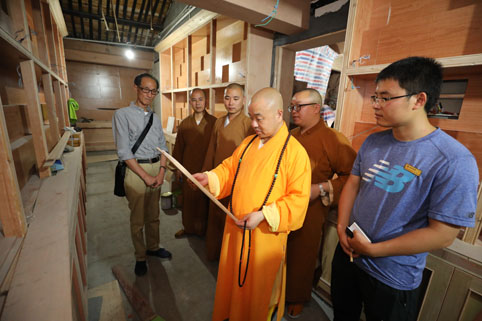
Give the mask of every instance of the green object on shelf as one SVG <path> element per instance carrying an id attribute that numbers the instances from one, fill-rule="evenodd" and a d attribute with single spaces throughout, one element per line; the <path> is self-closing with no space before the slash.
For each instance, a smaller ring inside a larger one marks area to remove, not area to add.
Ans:
<path id="1" fill-rule="evenodd" d="M 74 99 L 73 98 L 69 98 L 67 104 L 68 102 L 68 106 L 69 118 L 71 123 L 74 124 L 77 122 L 77 118 L 76 111 L 79 110 L 79 106 L 78 102 Z"/>

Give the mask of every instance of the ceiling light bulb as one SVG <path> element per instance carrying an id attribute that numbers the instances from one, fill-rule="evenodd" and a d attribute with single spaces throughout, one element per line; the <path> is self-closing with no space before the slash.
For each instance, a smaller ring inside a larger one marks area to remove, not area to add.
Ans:
<path id="1" fill-rule="evenodd" d="M 125 51 L 125 56 L 130 60 L 132 60 L 135 56 L 134 52 L 131 50 L 129 49 Z"/>

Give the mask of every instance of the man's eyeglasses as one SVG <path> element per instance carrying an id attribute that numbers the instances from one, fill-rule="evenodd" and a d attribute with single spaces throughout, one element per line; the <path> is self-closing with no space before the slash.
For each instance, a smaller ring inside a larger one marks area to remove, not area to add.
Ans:
<path id="1" fill-rule="evenodd" d="M 289 112 L 292 112 L 293 110 L 297 112 L 299 112 L 303 106 L 304 107 L 310 105 L 314 105 L 317 103 L 307 103 L 305 104 L 297 104 L 288 106 L 288 108 L 287 108 Z"/>
<path id="2" fill-rule="evenodd" d="M 417 93 L 413 93 L 409 94 L 400 96 L 392 97 L 380 97 L 372 96 L 370 97 L 372 105 L 373 104 L 378 104 L 381 106 L 391 100 L 405 97 L 409 97 L 414 95 Z"/>
<path id="3" fill-rule="evenodd" d="M 159 94 L 159 90 L 157 89 L 152 89 L 152 90 L 146 87 L 143 87 L 137 86 L 142 92 L 146 94 L 151 93 L 152 95 L 156 95 Z"/>

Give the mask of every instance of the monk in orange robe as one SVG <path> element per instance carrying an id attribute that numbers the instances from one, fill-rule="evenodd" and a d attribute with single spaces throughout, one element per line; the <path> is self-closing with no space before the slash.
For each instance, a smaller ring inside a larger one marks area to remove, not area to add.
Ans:
<path id="1" fill-rule="evenodd" d="M 201 170 L 205 154 L 208 146 L 212 131 L 216 118 L 206 112 L 205 107 L 206 101 L 204 91 L 198 88 L 192 90 L 190 97 L 190 103 L 193 113 L 182 121 L 178 128 L 175 144 L 173 151 L 173 157 L 177 160 L 190 172 L 197 172 Z M 182 220 L 183 228 L 175 234 L 176 238 L 191 234 L 202 236 L 205 234 L 207 221 L 207 213 L 208 199 L 201 191 L 190 188 L 185 178 L 182 185 L 183 199 Z M 180 171 L 176 171 L 176 175 L 179 179 L 181 175 Z"/>
<path id="2" fill-rule="evenodd" d="M 286 244 L 289 231 L 298 229 L 302 226 L 310 195 L 311 171 L 308 155 L 300 143 L 291 137 L 283 120 L 282 99 L 280 93 L 272 88 L 266 88 L 256 92 L 248 109 L 256 136 L 248 136 L 231 156 L 210 172 L 198 173 L 193 176 L 203 185 L 207 185 L 210 191 L 218 198 L 232 196 L 230 210 L 238 220 L 226 219 L 219 266 L 213 316 L 213 321 L 222 321 L 228 319 L 232 321 L 264 321 L 269 319 L 277 306 L 279 312 L 276 320 L 281 320 L 284 309 Z"/>
<path id="3" fill-rule="evenodd" d="M 224 93 L 224 103 L 227 113 L 216 120 L 212 133 L 211 138 L 204 162 L 203 171 L 207 171 L 212 169 L 219 165 L 224 159 L 228 158 L 245 138 L 249 135 L 254 134 L 249 117 L 244 113 L 245 96 L 243 87 L 235 82 L 227 86 Z M 206 236 L 206 255 L 209 260 L 217 260 L 220 254 L 224 228 L 225 220 L 225 214 L 213 203 L 209 201 L 209 211 Z M 223 205 L 227 207 L 229 199 L 220 200 Z"/>
<path id="4" fill-rule="evenodd" d="M 314 89 L 306 89 L 295 94 L 288 109 L 291 113 L 293 121 L 298 127 L 291 131 L 292 135 L 304 146 L 310 158 L 312 171 L 311 176 L 311 196 L 303 227 L 289 235 L 287 246 L 287 282 L 286 299 L 288 306 L 287 311 L 289 316 L 296 317 L 300 315 L 306 302 L 311 301 L 311 292 L 314 280 L 317 258 L 321 245 L 323 226 L 330 207 L 337 205 L 342 189 L 350 174 L 356 154 L 347 138 L 341 133 L 334 129 L 327 127 L 320 115 L 322 100 L 321 95 Z"/>

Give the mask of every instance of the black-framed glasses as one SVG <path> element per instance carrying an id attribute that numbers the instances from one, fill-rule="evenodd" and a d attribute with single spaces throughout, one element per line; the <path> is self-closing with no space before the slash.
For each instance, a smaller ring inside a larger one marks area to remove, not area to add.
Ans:
<path id="1" fill-rule="evenodd" d="M 376 104 L 383 105 L 389 101 L 395 99 L 406 97 L 409 97 L 414 95 L 417 93 L 410 93 L 412 94 L 400 95 L 402 96 L 388 97 L 380 97 L 372 96 L 370 97 L 371 101 L 372 104 Z"/>
<path id="2" fill-rule="evenodd" d="M 159 89 L 152 89 L 152 90 L 146 87 L 143 87 L 137 86 L 142 92 L 146 94 L 151 93 L 152 95 L 156 95 L 159 94 Z"/>
<path id="3" fill-rule="evenodd" d="M 301 110 L 301 108 L 307 106 L 311 105 L 315 105 L 317 103 L 307 103 L 305 104 L 297 104 L 288 106 L 288 108 L 287 108 L 289 112 L 292 112 L 293 110 L 297 112 Z"/>

